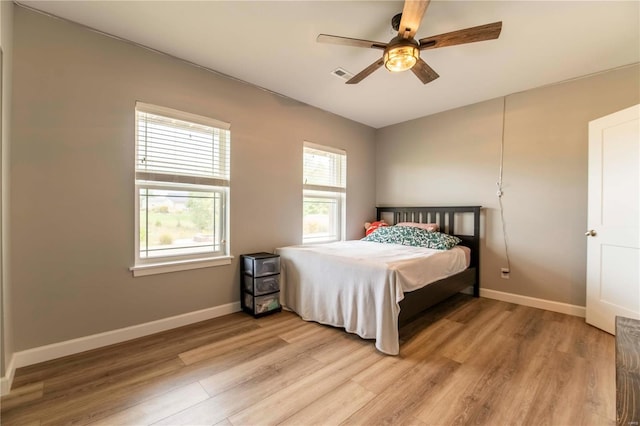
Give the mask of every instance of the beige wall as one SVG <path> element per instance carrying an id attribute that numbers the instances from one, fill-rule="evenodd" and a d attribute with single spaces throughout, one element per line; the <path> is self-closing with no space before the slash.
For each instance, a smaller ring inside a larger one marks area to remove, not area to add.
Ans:
<path id="1" fill-rule="evenodd" d="M 233 256 L 301 242 L 302 220 L 302 149 L 304 140 L 346 149 L 348 155 L 347 204 L 347 238 L 360 237 L 362 222 L 375 214 L 374 129 L 112 38 L 106 37 L 69 23 L 15 7 L 14 127 L 11 163 L 12 258 L 15 347 L 17 351 L 239 301 L 237 258 L 228 266 L 133 278 L 128 269 L 134 261 L 134 105 L 137 100 L 211 117 L 231 123 L 231 247 Z"/>
<path id="2" fill-rule="evenodd" d="M 12 69 L 13 43 L 13 3 L 9 1 L 0 1 L 0 47 L 3 53 L 2 66 L 2 105 L 0 171 L 1 178 L 0 201 L 0 377 L 4 377 L 9 362 L 13 353 L 13 332 L 11 320 L 11 306 L 8 302 L 11 296 L 9 258 L 9 198 L 9 150 L 11 134 Z"/>
<path id="3" fill-rule="evenodd" d="M 468 106 L 381 129 L 376 133 L 376 198 L 379 205 L 423 205 L 456 204 L 484 206 L 481 258 L 481 287 L 581 306 L 585 305 L 587 189 L 587 142 L 589 121 L 640 102 L 640 66 L 637 65 L 586 78 L 510 95 L 506 98 L 504 166 L 504 209 L 511 262 L 511 279 L 500 279 L 500 268 L 506 265 L 499 213 L 496 184 L 499 172 L 503 102 L 502 98 Z"/>

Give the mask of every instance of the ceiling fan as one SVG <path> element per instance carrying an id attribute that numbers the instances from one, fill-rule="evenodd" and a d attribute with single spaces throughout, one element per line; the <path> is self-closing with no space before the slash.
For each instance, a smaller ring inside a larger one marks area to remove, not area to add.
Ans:
<path id="1" fill-rule="evenodd" d="M 387 43 L 322 34 L 317 37 L 318 42 L 382 50 L 384 56 L 347 81 L 346 84 L 357 84 L 383 65 L 391 72 L 398 72 L 410 69 L 425 85 L 440 76 L 420 57 L 420 51 L 430 49 L 494 39 L 499 37 L 503 22 L 496 22 L 415 40 L 414 37 L 431 0 L 405 0 L 403 11 L 392 18 L 392 28 L 398 31 L 398 35 Z"/>

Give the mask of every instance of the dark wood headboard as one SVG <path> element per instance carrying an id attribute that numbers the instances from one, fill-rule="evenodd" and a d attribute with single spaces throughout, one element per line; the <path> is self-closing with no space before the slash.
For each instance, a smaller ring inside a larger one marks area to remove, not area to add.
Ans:
<path id="1" fill-rule="evenodd" d="M 437 223 L 441 231 L 458 237 L 462 240 L 461 244 L 470 248 L 470 264 L 468 269 L 456 275 L 440 280 L 415 291 L 405 293 L 405 298 L 400 302 L 401 308 L 398 320 L 400 324 L 405 323 L 425 309 L 437 303 L 469 286 L 473 285 L 473 296 L 480 297 L 480 222 L 481 206 L 438 206 L 436 207 L 377 207 L 377 220 L 385 219 L 390 224 L 402 222 Z M 464 221 L 464 235 L 457 229 L 462 217 L 455 218 L 459 214 L 466 219 L 470 213 L 473 219 L 473 229 Z"/>
<path id="2" fill-rule="evenodd" d="M 377 220 L 381 220 L 390 213 L 393 214 L 393 224 L 401 222 L 438 223 L 441 232 L 456 236 L 462 240 L 461 244 L 471 249 L 471 257 L 470 267 L 475 267 L 479 271 L 480 233 L 480 216 L 481 206 L 454 206 L 450 207 L 377 207 Z M 473 233 L 470 235 L 463 235 L 456 232 L 455 225 L 455 214 L 473 213 Z"/>

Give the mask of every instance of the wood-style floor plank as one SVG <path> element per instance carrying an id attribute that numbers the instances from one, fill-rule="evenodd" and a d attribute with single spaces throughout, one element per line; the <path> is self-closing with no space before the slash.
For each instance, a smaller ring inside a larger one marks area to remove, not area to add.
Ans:
<path id="1" fill-rule="evenodd" d="M 285 365 L 302 356 L 309 356 L 308 352 L 328 348 L 336 349 L 334 330 L 327 329 L 323 330 L 315 330 L 314 334 L 308 336 L 304 339 L 298 339 L 293 343 L 286 345 L 245 362 L 236 365 L 201 380 L 200 383 L 211 397 L 225 391 L 274 370 L 278 371 Z M 310 325 L 310 329 L 317 328 Z"/>
<path id="2" fill-rule="evenodd" d="M 40 381 L 19 387 L 15 387 L 10 394 L 2 398 L 2 403 L 1 405 L 3 410 L 10 410 L 13 408 L 28 404 L 32 401 L 36 401 L 42 398 L 44 394 L 44 383 Z"/>
<path id="3" fill-rule="evenodd" d="M 382 391 L 366 405 L 351 416 L 344 424 L 349 425 L 394 424 L 410 423 L 415 417 L 417 408 L 423 400 L 428 399 L 431 393 L 437 392 L 437 388 L 461 365 L 449 358 L 433 356 L 426 362 L 417 363 L 396 380 L 393 384 Z"/>
<path id="4" fill-rule="evenodd" d="M 190 407 L 209 398 L 209 396 L 202 387 L 196 382 L 166 393 L 157 397 L 145 401 L 141 403 L 95 422 L 91 425 L 100 426 L 123 426 L 139 424 L 147 424 L 167 417 Z"/>
<path id="5" fill-rule="evenodd" d="M 428 359 L 428 355 L 439 349 L 441 345 L 458 332 L 462 325 L 443 319 L 427 329 L 422 333 L 405 342 L 401 348 L 401 352 L 400 356 L 394 357 L 385 357 L 356 375 L 351 379 L 377 394 L 392 386 L 410 369 L 422 362 L 417 360 L 424 360 Z"/>
<path id="6" fill-rule="evenodd" d="M 347 381 L 353 373 L 367 367 L 384 356 L 367 346 L 363 346 L 334 362 L 325 365 L 309 375 L 284 388 L 277 391 L 229 418 L 232 424 L 245 425 L 261 424 L 266 425 L 278 424 L 308 405 L 330 392 Z"/>
<path id="7" fill-rule="evenodd" d="M 289 426 L 304 425 L 312 426 L 335 425 L 341 424 L 354 413 L 360 409 L 368 402 L 377 396 L 363 387 L 352 381 L 347 381 L 340 385 L 289 417 L 280 424 Z M 333 408 L 327 411 L 327 407 Z"/>
<path id="8" fill-rule="evenodd" d="M 240 384 L 228 390 L 218 394 L 198 404 L 153 424 L 156 425 L 211 425 L 222 421 L 232 415 L 263 400 L 276 392 L 293 384 L 316 371 L 322 366 L 319 362 L 307 356 L 303 356 L 291 360 L 282 366 L 273 369 Z"/>
<path id="9" fill-rule="evenodd" d="M 388 356 L 376 351 L 373 340 L 364 340 L 343 330 L 304 321 L 291 312 L 283 312 L 257 319 L 238 313 L 119 344 L 17 370 L 12 391 L 0 401 L 1 425 L 113 425 L 117 424 L 164 425 L 314 425 L 389 424 L 421 426 L 451 424 L 516 425 L 615 425 L 615 352 L 613 336 L 585 324 L 584 319 L 488 299 L 457 295 L 422 314 L 400 329 L 400 356 Z"/>
<path id="10" fill-rule="evenodd" d="M 422 401 L 421 406 L 417 408 L 415 417 L 429 425 L 454 424 L 471 424 L 473 418 L 482 412 L 484 400 L 493 392 L 500 392 L 505 379 L 513 373 L 510 365 L 506 364 L 508 355 L 512 352 L 510 346 L 512 342 L 507 338 L 498 335 L 493 338 L 496 345 L 482 347 L 471 360 L 463 364 L 444 382 L 435 396 Z"/>

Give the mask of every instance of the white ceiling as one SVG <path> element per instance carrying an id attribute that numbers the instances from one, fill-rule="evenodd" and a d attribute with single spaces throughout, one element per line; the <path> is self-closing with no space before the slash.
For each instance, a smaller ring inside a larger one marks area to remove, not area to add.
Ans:
<path id="1" fill-rule="evenodd" d="M 381 53 L 377 50 L 316 43 L 316 36 L 321 33 L 386 42 L 394 36 L 390 22 L 392 16 L 402 11 L 403 1 L 42 1 L 20 0 L 19 3 L 158 50 L 376 128 L 382 127 L 461 106 L 634 63 L 640 62 L 640 1 L 431 1 L 415 39 L 497 21 L 504 22 L 500 39 L 425 51 L 421 56 L 441 76 L 425 86 L 410 72 L 392 74 L 382 68 L 357 85 L 348 85 L 329 73 L 339 66 L 355 74 L 378 59 Z"/>

